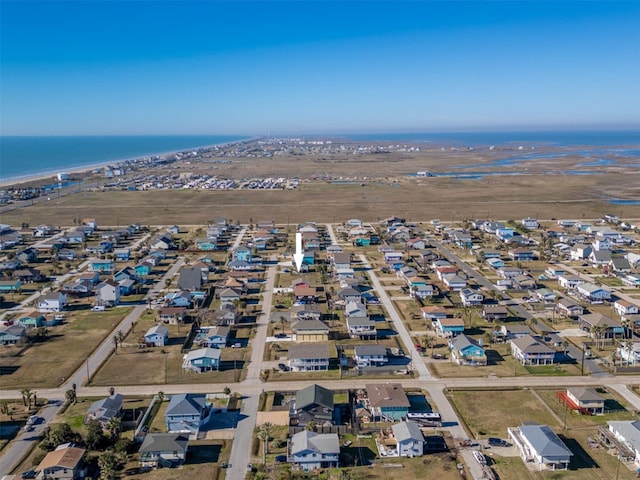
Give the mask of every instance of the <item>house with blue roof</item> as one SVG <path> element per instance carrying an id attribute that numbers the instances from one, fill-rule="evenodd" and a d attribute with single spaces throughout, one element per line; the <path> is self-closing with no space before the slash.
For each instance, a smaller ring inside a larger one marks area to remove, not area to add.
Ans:
<path id="1" fill-rule="evenodd" d="M 210 406 L 206 403 L 206 394 L 178 394 L 172 395 L 168 406 L 165 413 L 165 421 L 167 432 L 188 434 L 191 438 L 196 438 L 201 427 L 207 423 L 211 411 Z"/>
<path id="2" fill-rule="evenodd" d="M 114 261 L 107 259 L 95 259 L 90 261 L 89 271 L 93 272 L 97 272 L 103 274 L 111 274 L 114 270 Z"/>
<path id="3" fill-rule="evenodd" d="M 511 427 L 507 429 L 509 437 L 519 452 L 520 456 L 526 464 L 534 463 L 541 470 L 567 470 L 573 456 L 572 452 L 549 426 L 533 424 L 534 425 L 523 425 L 519 427 Z"/>

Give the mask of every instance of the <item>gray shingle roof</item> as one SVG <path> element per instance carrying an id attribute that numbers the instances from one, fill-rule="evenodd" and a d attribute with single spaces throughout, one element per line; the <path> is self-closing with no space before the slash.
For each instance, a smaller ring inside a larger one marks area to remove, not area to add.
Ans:
<path id="1" fill-rule="evenodd" d="M 203 394 L 177 394 L 172 396 L 166 411 L 165 415 L 169 416 L 174 415 L 200 415 L 206 404 L 206 396 Z"/>
<path id="2" fill-rule="evenodd" d="M 394 436 L 398 442 L 402 442 L 406 440 L 424 441 L 424 437 L 417 423 L 413 421 L 405 421 L 399 423 L 392 426 L 392 429 Z"/>
<path id="3" fill-rule="evenodd" d="M 291 451 L 294 455 L 308 450 L 319 453 L 328 454 L 332 453 L 339 454 L 340 448 L 338 435 L 334 433 L 326 434 L 320 434 L 306 430 L 293 435 L 291 441 Z"/>
<path id="4" fill-rule="evenodd" d="M 153 452 L 158 452 L 181 451 L 186 452 L 188 444 L 188 437 L 180 434 L 170 433 L 148 433 L 146 436 L 139 450 L 140 453 Z"/>
<path id="5" fill-rule="evenodd" d="M 295 402 L 296 409 L 303 409 L 309 406 L 316 404 L 333 410 L 334 406 L 334 395 L 333 391 L 316 384 L 314 384 L 298 391 L 296 395 Z"/>

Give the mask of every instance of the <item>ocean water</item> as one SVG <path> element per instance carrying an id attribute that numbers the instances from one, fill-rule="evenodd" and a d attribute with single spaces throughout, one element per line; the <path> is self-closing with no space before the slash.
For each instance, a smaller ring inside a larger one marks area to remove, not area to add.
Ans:
<path id="1" fill-rule="evenodd" d="M 178 136 L 41 136 L 37 137 L 23 136 L 0 136 L 0 180 L 5 180 L 43 173 L 55 173 L 78 167 L 91 166 L 103 163 L 139 158 L 148 155 L 160 154 L 231 142 L 250 138 L 238 136 L 199 135 L 182 135 Z"/>

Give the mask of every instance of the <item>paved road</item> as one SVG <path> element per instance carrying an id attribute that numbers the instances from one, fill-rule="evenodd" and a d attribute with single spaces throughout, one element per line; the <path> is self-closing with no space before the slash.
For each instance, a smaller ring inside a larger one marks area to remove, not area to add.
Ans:
<path id="1" fill-rule="evenodd" d="M 414 361 L 414 344 L 402 320 L 398 314 L 391 300 L 379 281 L 366 257 L 362 253 L 359 257 L 369 276 L 382 304 L 383 304 L 407 350 L 407 354 L 411 355 L 413 367 L 418 371 L 420 380 L 431 380 L 432 377 L 421 357 L 417 357 L 417 361 Z"/>
<path id="2" fill-rule="evenodd" d="M 84 364 L 77 369 L 67 380 L 63 385 L 56 389 L 38 390 L 38 396 L 59 402 L 58 406 L 51 405 L 46 407 L 47 417 L 47 422 L 59 412 L 62 404 L 65 400 L 65 392 L 75 384 L 78 388 L 78 393 L 87 382 L 88 377 L 94 374 L 101 365 L 110 356 L 114 349 L 111 333 L 94 351 Z M 164 280 L 174 276 L 184 263 L 184 258 L 179 258 L 160 280 L 151 288 L 140 305 L 136 306 L 120 323 L 113 331 L 119 331 L 128 332 L 133 324 L 144 312 L 146 308 L 146 299 L 158 293 L 164 286 Z M 17 442 L 13 442 L 3 450 L 3 454 L 0 458 L 0 474 L 7 474 L 13 471 L 20 462 L 24 455 L 38 439 L 34 434 Z M 97 397 L 105 395 L 105 387 L 99 387 L 96 392 Z M 19 391 L 14 391 L 13 397 L 4 398 L 20 398 Z"/>

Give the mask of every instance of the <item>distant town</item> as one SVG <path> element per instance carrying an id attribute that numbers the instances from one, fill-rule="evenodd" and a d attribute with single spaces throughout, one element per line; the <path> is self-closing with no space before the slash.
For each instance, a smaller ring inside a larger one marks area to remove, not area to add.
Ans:
<path id="1" fill-rule="evenodd" d="M 26 478 L 166 478 L 164 473 L 195 478 L 397 478 L 397 472 L 421 478 L 426 467 L 434 478 L 546 478 L 547 471 L 562 472 L 558 478 L 633 478 L 640 465 L 639 397 L 640 371 L 640 223 L 609 213 L 598 219 L 540 219 L 530 216 L 515 220 L 482 219 L 409 221 L 399 215 L 372 222 L 350 217 L 334 223 L 303 222 L 285 225 L 265 218 L 246 223 L 220 216 L 200 225 L 147 225 L 143 219 L 125 227 L 102 225 L 99 218 L 74 218 L 74 225 L 0 225 L 1 365 L 0 419 L 7 433 L 2 440 L 1 473 Z M 214 177 L 185 178 L 185 185 L 206 185 Z M 268 141 L 259 151 L 241 153 L 256 155 L 279 150 Z M 300 148 L 331 148 L 331 144 L 304 144 Z M 273 188 L 293 188 L 288 178 Z M 237 188 L 253 188 L 248 180 Z"/>

